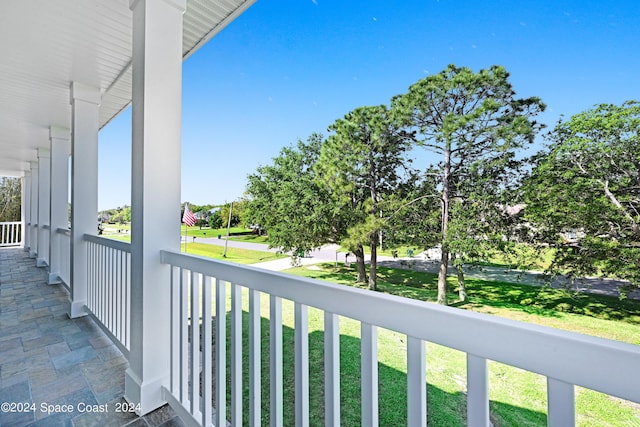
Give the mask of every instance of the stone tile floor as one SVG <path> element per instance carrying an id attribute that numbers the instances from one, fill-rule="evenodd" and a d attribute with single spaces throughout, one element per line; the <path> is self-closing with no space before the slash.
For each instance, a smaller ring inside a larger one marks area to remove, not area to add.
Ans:
<path id="1" fill-rule="evenodd" d="M 20 248 L 0 248 L 0 405 L 0 426 L 77 426 L 94 426 L 171 427 L 184 425 L 168 405 L 140 418 L 132 413 L 115 411 L 124 401 L 124 374 L 128 364 L 124 356 L 90 318 L 69 319 L 67 315 L 68 305 L 68 291 L 61 285 L 47 285 L 45 268 L 36 268 L 34 259 Z M 107 412 L 89 412 L 93 409 Z"/>

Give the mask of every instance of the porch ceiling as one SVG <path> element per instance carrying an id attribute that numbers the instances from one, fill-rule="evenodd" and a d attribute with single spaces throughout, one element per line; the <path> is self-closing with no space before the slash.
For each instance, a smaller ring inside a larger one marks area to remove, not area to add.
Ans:
<path id="1" fill-rule="evenodd" d="M 29 162 L 35 160 L 38 147 L 49 147 L 49 126 L 71 128 L 70 83 L 74 81 L 100 88 L 103 95 L 100 110 L 100 124 L 101 128 L 129 104 L 131 100 L 132 13 L 129 7 L 129 0 L 23 0 L 19 1 L 3 1 L 0 5 L 0 175 L 21 176 L 29 167 Z M 256 0 L 187 0 L 187 8 L 184 16 L 183 57 L 187 58 L 252 4 Z"/>

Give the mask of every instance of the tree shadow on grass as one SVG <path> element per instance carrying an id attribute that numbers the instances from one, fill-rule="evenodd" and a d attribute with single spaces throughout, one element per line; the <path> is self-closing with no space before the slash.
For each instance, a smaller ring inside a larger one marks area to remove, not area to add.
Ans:
<path id="1" fill-rule="evenodd" d="M 462 308 L 491 307 L 512 310 L 545 317 L 560 317 L 562 313 L 570 313 L 608 320 L 623 321 L 632 324 L 640 324 L 640 301 L 629 299 L 621 300 L 615 297 L 583 293 L 570 292 L 564 289 L 555 289 L 548 286 L 540 286 L 467 278 L 466 283 L 469 299 L 465 302 L 457 302 L 457 283 L 455 277 L 448 277 L 447 293 L 451 306 Z M 418 300 L 435 302 L 437 298 L 437 275 L 432 273 L 384 267 L 378 267 L 378 291 Z M 355 270 L 342 265 L 337 267 L 331 264 L 320 264 L 321 270 L 313 272 L 318 279 L 359 287 L 355 282 Z"/>
<path id="2" fill-rule="evenodd" d="M 538 286 L 489 281 L 474 279 L 467 280 L 468 291 L 470 296 L 469 303 L 521 311 L 547 317 L 555 317 L 562 313 L 570 313 L 588 316 L 601 319 L 622 321 L 632 324 L 640 324 L 640 301 L 634 300 L 621 300 L 615 297 L 582 293 L 575 293 L 560 289 L 554 289 L 547 286 Z"/>
<path id="3" fill-rule="evenodd" d="M 354 426 L 361 425 L 361 370 L 361 340 L 353 336 L 340 334 L 340 380 L 341 424 L 345 426 Z M 407 424 L 407 378 L 406 373 L 382 363 L 378 363 L 379 385 L 379 417 L 381 426 L 399 426 Z M 450 393 L 432 384 L 427 384 L 427 420 L 429 426 L 441 426 L 445 427 L 466 425 L 466 396 L 461 392 Z M 324 335 L 322 331 L 315 330 L 309 333 L 309 403 L 310 425 L 324 425 Z M 294 329 L 283 325 L 283 426 L 295 426 Z M 498 402 L 490 402 L 491 418 L 494 426 L 520 425 L 546 425 L 546 414 Z M 269 319 L 261 318 L 261 359 L 262 381 L 261 386 L 262 401 L 261 425 L 269 425 L 270 402 L 269 357 Z M 250 397 L 248 365 L 249 360 L 248 337 L 249 312 L 242 312 L 243 326 L 243 425 L 248 425 Z M 230 374 L 230 315 L 227 315 L 227 401 L 229 406 L 231 397 Z M 239 425 L 231 419 L 232 425 Z M 465 372 L 459 373 L 464 378 Z M 228 405 L 227 414 L 231 411 Z"/>

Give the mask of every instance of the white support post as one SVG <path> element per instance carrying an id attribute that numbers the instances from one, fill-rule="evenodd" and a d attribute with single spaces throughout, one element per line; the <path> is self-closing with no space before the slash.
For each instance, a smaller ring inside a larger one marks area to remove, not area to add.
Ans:
<path id="1" fill-rule="evenodd" d="M 361 322 L 361 402 L 362 426 L 375 427 L 379 426 L 378 413 L 378 338 L 377 326 Z"/>
<path id="2" fill-rule="evenodd" d="M 547 379 L 548 416 L 547 423 L 548 427 L 575 426 L 576 422 L 575 415 L 575 388 L 573 384 L 568 383 L 549 377 Z"/>
<path id="3" fill-rule="evenodd" d="M 340 360 L 340 337 L 339 316 L 333 313 L 324 312 L 324 356 L 325 408 L 325 427 L 340 425 Z"/>
<path id="4" fill-rule="evenodd" d="M 23 248 L 25 252 L 28 252 L 30 248 L 30 233 L 31 225 L 30 221 L 31 193 L 31 170 L 25 172 L 22 183 L 22 209 L 21 213 L 22 225 L 22 238 Z"/>
<path id="5" fill-rule="evenodd" d="M 407 426 L 426 427 L 427 415 L 427 404 L 425 342 L 415 337 L 407 336 Z"/>
<path id="6" fill-rule="evenodd" d="M 84 234 L 97 234 L 98 193 L 98 142 L 100 93 L 99 89 L 87 86 L 74 81 L 71 86 L 72 124 L 72 135 L 71 150 L 72 156 L 71 197 L 71 254 L 70 278 L 71 302 L 69 316 L 74 318 L 86 315 L 84 308 L 87 302 L 87 287 L 88 269 L 87 248 L 88 244 L 84 239 Z"/>
<path id="7" fill-rule="evenodd" d="M 468 353 L 467 356 L 467 427 L 490 427 L 489 397 L 487 359 Z"/>
<path id="8" fill-rule="evenodd" d="M 30 248 L 29 252 L 31 258 L 36 258 L 38 250 L 37 229 L 38 231 L 38 185 L 39 181 L 38 162 L 31 162 L 31 171 L 30 206 Z"/>
<path id="9" fill-rule="evenodd" d="M 283 360 L 282 345 L 283 341 L 282 322 L 282 298 L 271 294 L 270 299 L 270 317 L 269 321 L 270 329 L 270 358 L 269 363 L 270 367 L 269 371 L 270 375 L 270 427 L 279 427 L 283 425 Z"/>
<path id="10" fill-rule="evenodd" d="M 216 393 L 214 402 L 216 413 L 214 421 L 214 426 L 226 426 L 226 404 L 227 400 L 226 375 L 227 360 L 226 341 L 226 319 L 227 315 L 226 310 L 226 282 L 216 279 L 216 294 L 215 298 L 216 310 L 216 323 L 215 334 L 216 338 L 215 361 L 215 374 L 216 372 L 215 387 Z"/>
<path id="11" fill-rule="evenodd" d="M 235 425 L 243 425 L 243 396 L 242 377 L 243 371 L 242 354 L 243 333 L 242 324 L 242 287 L 236 284 L 231 284 L 231 382 L 231 405 L 230 418 Z"/>
<path id="12" fill-rule="evenodd" d="M 36 263 L 37 267 L 47 267 L 49 262 L 49 248 L 50 216 L 50 154 L 49 149 L 38 148 L 38 155 L 39 172 L 38 179 L 38 230 L 37 235 L 38 243 L 37 245 L 38 249 Z"/>
<path id="13" fill-rule="evenodd" d="M 262 415 L 261 408 L 261 346 L 261 322 L 260 303 L 261 295 L 259 291 L 250 289 L 249 294 L 249 389 L 249 427 L 256 427 L 261 426 Z"/>
<path id="14" fill-rule="evenodd" d="M 70 131 L 67 129 L 51 127 L 50 132 L 51 162 L 51 174 L 50 221 L 49 270 L 48 283 L 53 284 L 61 283 L 60 274 L 62 270 L 62 255 L 60 252 L 60 243 L 62 235 L 57 232 L 58 228 L 68 228 L 68 162 L 70 151 Z"/>
<path id="15" fill-rule="evenodd" d="M 308 310 L 308 306 L 295 302 L 295 328 L 294 332 L 295 342 L 294 354 L 295 410 L 295 421 L 296 427 L 309 427 L 309 351 Z"/>
<path id="16" fill-rule="evenodd" d="M 131 306 L 131 345 L 128 368 L 125 375 L 125 399 L 140 406 L 139 415 L 143 415 L 163 405 L 162 386 L 168 386 L 170 373 L 170 266 L 161 263 L 160 249 L 180 251 L 181 129 L 182 53 L 183 15 L 186 8 L 186 0 L 130 0 L 130 7 L 133 12 L 132 91 L 132 203 Z"/>

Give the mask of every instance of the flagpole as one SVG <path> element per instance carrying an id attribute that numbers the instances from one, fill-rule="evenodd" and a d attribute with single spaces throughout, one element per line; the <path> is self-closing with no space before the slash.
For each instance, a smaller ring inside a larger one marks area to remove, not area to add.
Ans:
<path id="1" fill-rule="evenodd" d="M 189 211 L 188 203 L 185 203 L 184 211 L 182 219 L 182 223 L 186 224 L 185 225 L 185 246 L 184 244 L 185 252 L 186 254 L 187 250 L 187 242 L 188 238 L 187 234 L 188 230 L 188 226 L 193 225 L 197 222 L 196 218 L 190 210 Z"/>
<path id="2" fill-rule="evenodd" d="M 186 249 L 187 239 L 187 226 L 185 222 L 185 217 L 184 213 L 186 213 L 187 205 L 188 207 L 187 203 L 185 203 L 184 208 L 184 212 L 182 217 L 182 221 L 181 221 L 184 225 L 185 229 L 184 230 L 184 251 L 186 254 L 187 247 Z M 182 244 L 181 246 L 181 252 L 182 250 Z"/>

